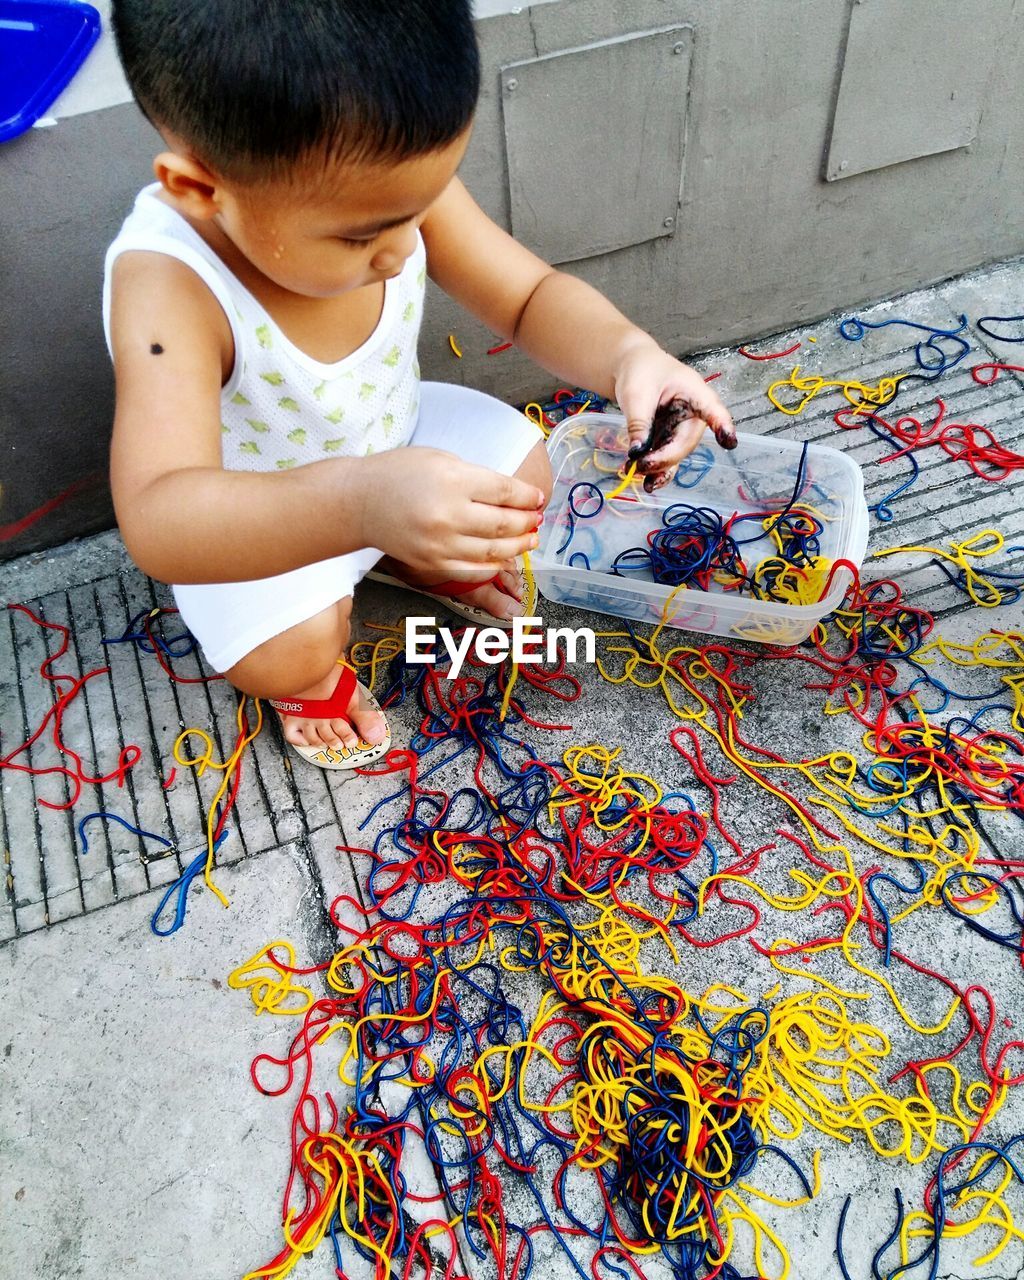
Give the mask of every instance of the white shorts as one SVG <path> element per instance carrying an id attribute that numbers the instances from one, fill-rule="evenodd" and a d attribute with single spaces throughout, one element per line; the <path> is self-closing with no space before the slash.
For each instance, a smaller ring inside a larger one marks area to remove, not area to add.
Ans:
<path id="1" fill-rule="evenodd" d="M 174 585 L 173 590 L 180 616 L 200 644 L 208 664 L 217 672 L 225 672 L 262 644 L 352 594 L 355 587 L 384 554 L 376 548 L 366 548 L 268 578 L 220 584 Z M 536 426 L 514 408 L 476 390 L 448 384 L 424 382 L 422 389 L 417 423 L 408 445 L 441 449 L 502 474 L 512 475 L 542 438 Z"/>

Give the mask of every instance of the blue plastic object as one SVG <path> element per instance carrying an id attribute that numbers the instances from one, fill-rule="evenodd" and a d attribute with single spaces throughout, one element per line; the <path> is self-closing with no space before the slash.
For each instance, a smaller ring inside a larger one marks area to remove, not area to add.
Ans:
<path id="1" fill-rule="evenodd" d="M 16 137 L 32 126 L 55 100 L 71 80 L 99 37 L 101 24 L 99 14 L 93 6 L 74 0 L 0 0 L 0 143 Z"/>

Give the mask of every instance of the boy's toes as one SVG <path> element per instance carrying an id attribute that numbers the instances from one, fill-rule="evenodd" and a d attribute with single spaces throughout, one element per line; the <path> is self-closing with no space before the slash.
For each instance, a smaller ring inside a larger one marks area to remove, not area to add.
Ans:
<path id="1" fill-rule="evenodd" d="M 515 561 L 507 561 L 498 574 L 498 584 L 503 593 L 521 602 L 522 590 L 522 576 Z"/>
<path id="2" fill-rule="evenodd" d="M 510 619 L 517 616 L 523 616 L 525 612 L 522 596 L 522 576 L 516 561 L 510 558 L 504 562 L 495 579 L 457 597 L 459 601 L 475 606 L 498 618 Z"/>
<path id="3" fill-rule="evenodd" d="M 321 735 L 329 746 L 335 747 L 341 746 L 352 750 L 356 745 L 358 735 L 346 720 L 337 718 L 321 724 Z"/>
<path id="4" fill-rule="evenodd" d="M 301 747 L 306 746 L 316 748 L 336 745 L 338 736 L 333 729 L 330 721 L 302 720 L 291 717 L 283 718 L 283 733 L 286 741 Z"/>
<path id="5" fill-rule="evenodd" d="M 286 741 L 297 746 L 315 745 L 307 735 L 312 726 L 311 722 L 299 720 L 291 717 L 281 717 L 282 732 Z"/>
<path id="6" fill-rule="evenodd" d="M 345 745 L 353 746 L 357 737 L 365 743 L 376 746 L 386 738 L 386 728 L 383 716 L 365 703 L 358 689 L 349 709 L 352 720 L 352 727 L 348 729 L 352 737 L 352 742 Z"/>
<path id="7" fill-rule="evenodd" d="M 374 747 L 387 739 L 387 726 L 382 714 L 365 701 L 358 687 L 350 700 L 344 715 L 319 719 L 308 719 L 292 716 L 281 716 L 283 734 L 286 741 L 299 748 L 344 750 L 357 753 L 360 743 Z M 332 695 L 342 672 L 337 668 L 327 680 L 297 696 L 303 699 L 327 699 Z"/>
<path id="8" fill-rule="evenodd" d="M 524 606 L 517 598 L 519 584 L 516 581 L 516 593 L 508 592 L 493 583 L 489 583 L 459 597 L 459 600 L 473 605 L 484 610 L 495 617 L 509 619 L 525 614 Z"/>

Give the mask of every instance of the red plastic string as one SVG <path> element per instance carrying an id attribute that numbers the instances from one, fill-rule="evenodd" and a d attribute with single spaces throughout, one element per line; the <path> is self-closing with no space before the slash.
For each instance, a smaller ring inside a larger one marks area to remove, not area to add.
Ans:
<path id="1" fill-rule="evenodd" d="M 879 460 L 883 462 L 897 459 L 912 451 L 934 445 L 938 446 L 953 459 L 965 462 L 979 478 L 994 482 L 1005 480 L 1014 472 L 1024 468 L 1024 456 L 1003 446 L 988 427 L 982 424 L 945 422 L 945 403 L 937 397 L 938 412 L 934 422 L 926 429 L 919 419 L 907 414 L 892 423 L 876 412 L 861 412 L 852 408 L 842 408 L 834 414 L 834 422 L 845 429 L 861 428 L 869 421 L 875 422 L 905 446 Z M 1013 366 L 984 365 L 973 370 L 976 381 L 985 382 L 976 375 L 980 369 L 1017 368 Z"/>
<path id="2" fill-rule="evenodd" d="M 737 349 L 740 354 L 753 361 L 770 361 L 790 355 L 800 348 L 801 342 L 798 340 L 790 347 L 785 350 L 772 353 L 758 355 L 751 352 L 743 346 L 739 346 Z"/>
<path id="3" fill-rule="evenodd" d="M 100 786 L 116 780 L 118 787 L 123 786 L 128 773 L 142 757 L 142 749 L 135 744 L 124 745 L 119 753 L 117 766 L 109 774 L 93 776 L 86 772 L 81 757 L 62 740 L 62 719 L 67 708 L 90 679 L 109 673 L 109 667 L 96 668 L 79 677 L 64 673 L 53 673 L 50 666 L 68 653 L 70 629 L 58 623 L 43 620 L 24 604 L 10 604 L 7 608 L 25 615 L 41 629 L 58 632 L 61 638 L 58 650 L 41 663 L 39 675 L 58 691 L 56 699 L 32 734 L 20 745 L 0 759 L 0 768 L 27 773 L 35 777 L 57 774 L 64 775 L 69 785 L 69 798 L 63 802 L 52 801 L 42 797 L 37 798 L 39 806 L 60 811 L 70 809 L 79 799 L 84 784 Z M 52 724 L 52 741 L 60 755 L 73 761 L 74 769 L 63 765 L 40 767 L 15 762 L 17 757 L 34 745 L 47 727 Z"/>
<path id="4" fill-rule="evenodd" d="M 988 363 L 975 366 L 971 369 L 972 377 L 976 383 L 987 386 L 993 384 L 1001 372 L 1008 371 L 1024 373 L 1024 366 L 1020 366 L 1001 363 Z M 983 374 L 990 374 L 990 376 L 983 376 Z"/>

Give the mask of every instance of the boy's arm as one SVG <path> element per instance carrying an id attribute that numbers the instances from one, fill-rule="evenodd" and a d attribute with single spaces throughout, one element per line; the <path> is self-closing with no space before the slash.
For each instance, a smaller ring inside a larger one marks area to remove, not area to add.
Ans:
<path id="1" fill-rule="evenodd" d="M 548 265 L 502 230 L 482 211 L 457 178 L 432 207 L 421 229 L 426 243 L 431 277 L 447 292 L 496 332 L 514 340 L 518 347 L 558 377 L 617 400 L 625 415 L 632 440 L 645 439 L 656 409 L 679 395 L 691 404 L 695 417 L 671 448 L 650 455 L 647 461 L 656 469 L 671 465 L 696 447 L 707 424 L 721 440 L 734 437 L 734 427 L 725 405 L 694 370 L 676 360 L 589 285 Z"/>
<path id="2" fill-rule="evenodd" d="M 220 390 L 235 360 L 230 329 L 217 301 L 189 268 L 162 254 L 130 251 L 115 262 L 112 284 L 111 336 L 118 387 L 112 450 L 111 481 L 118 523 L 134 562 L 157 580 L 182 583 L 216 582 L 268 577 L 366 546 L 377 546 L 408 563 L 458 573 L 497 567 L 529 546 L 541 492 L 512 478 L 500 477 L 437 450 L 403 449 L 356 459 L 330 459 L 279 473 L 225 471 L 221 462 Z M 393 519 L 396 491 L 403 495 L 401 522 Z"/>

